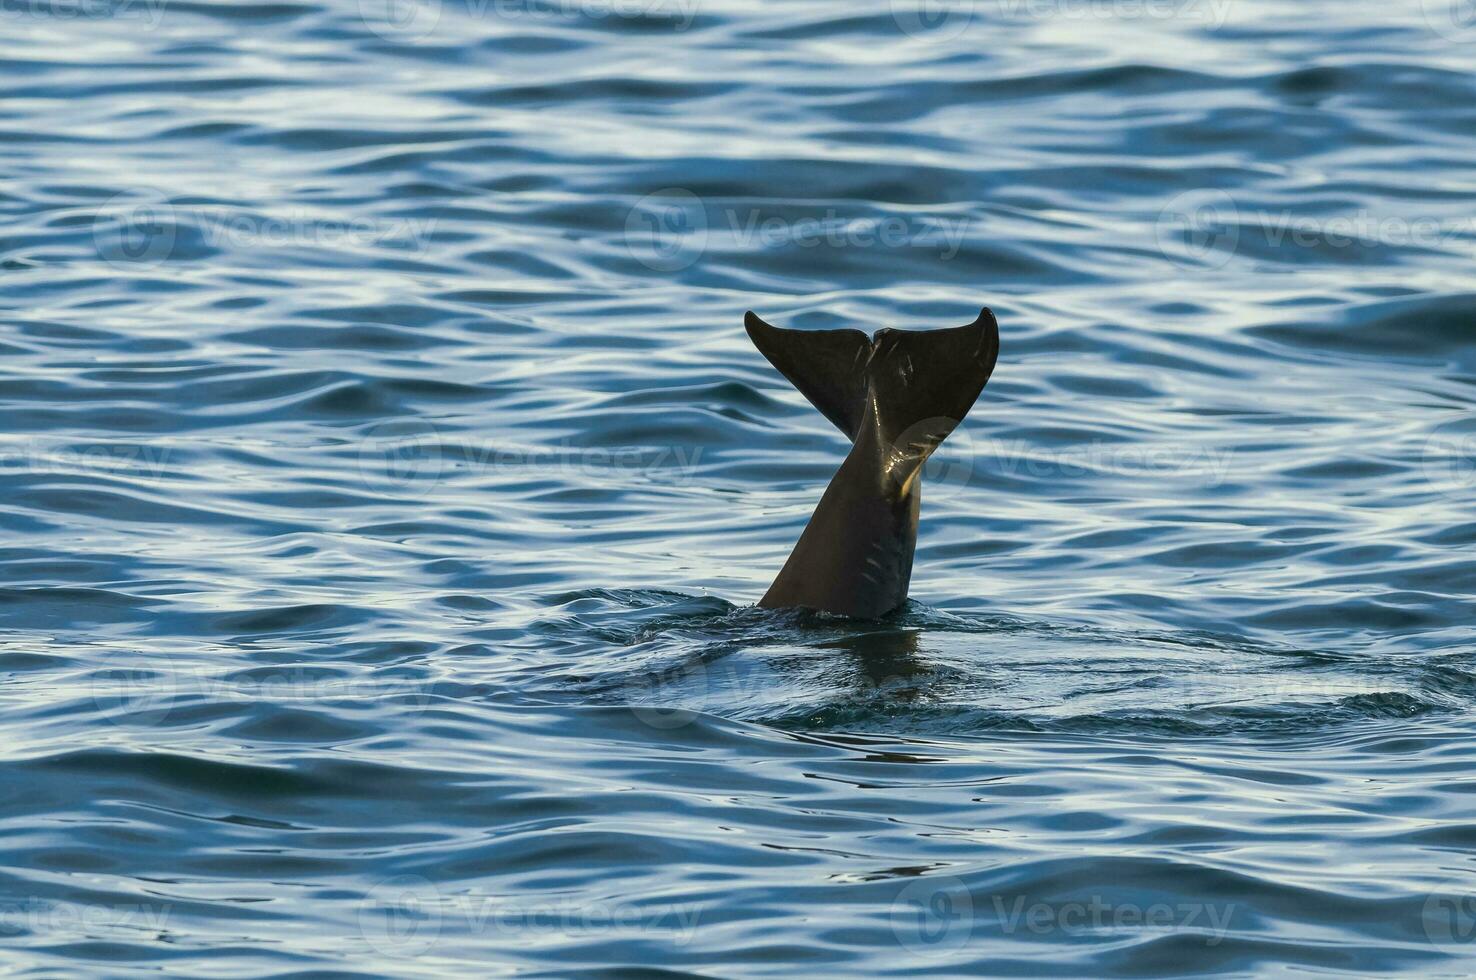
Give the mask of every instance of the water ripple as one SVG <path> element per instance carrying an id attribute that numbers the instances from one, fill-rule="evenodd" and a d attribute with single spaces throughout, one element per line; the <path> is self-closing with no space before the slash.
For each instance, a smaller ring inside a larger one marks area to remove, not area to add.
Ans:
<path id="1" fill-rule="evenodd" d="M 0 281 L 0 674 L 3 678 L 0 930 L 15 975 L 546 976 L 975 975 L 1466 974 L 1472 950 L 1473 469 L 1472 32 L 1454 4 L 865 4 L 367 2 L 42 2 L 0 1 Z M 953 325 L 987 302 L 1003 325 L 1001 366 L 971 417 L 929 465 L 912 603 L 881 624 L 753 608 L 844 451 L 844 441 L 748 346 L 742 311 L 800 327 Z"/>

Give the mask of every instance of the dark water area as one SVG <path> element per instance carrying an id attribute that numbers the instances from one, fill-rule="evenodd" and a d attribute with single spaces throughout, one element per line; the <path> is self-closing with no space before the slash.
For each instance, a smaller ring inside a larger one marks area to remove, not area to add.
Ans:
<path id="1" fill-rule="evenodd" d="M 718 2 L 0 0 L 0 974 L 19 977 L 174 976 L 1467 976 L 1476 973 L 1476 205 L 1476 14 L 1465 2 L 979 2 L 948 5 Z M 753 608 L 797 537 L 847 444 L 752 348 L 740 326 L 747 308 L 782 326 L 939 327 L 966 323 L 987 303 L 1002 324 L 1000 365 L 971 415 L 928 466 L 911 603 L 876 623 Z"/>

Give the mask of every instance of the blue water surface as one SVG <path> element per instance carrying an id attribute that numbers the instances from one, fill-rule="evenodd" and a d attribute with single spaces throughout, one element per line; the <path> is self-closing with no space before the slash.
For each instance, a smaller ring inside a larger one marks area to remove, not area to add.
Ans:
<path id="1" fill-rule="evenodd" d="M 953 3 L 715 0 L 0 0 L 0 974 L 21 977 L 221 977 L 1466 976 L 1476 973 L 1476 79 L 1476 10 L 1465 0 L 959 0 Z M 744 310 L 789 327 L 953 327 L 988 304 L 1002 323 L 1000 366 L 970 417 L 928 466 L 911 604 L 880 623 L 755 609 L 847 445 L 748 344 Z"/>

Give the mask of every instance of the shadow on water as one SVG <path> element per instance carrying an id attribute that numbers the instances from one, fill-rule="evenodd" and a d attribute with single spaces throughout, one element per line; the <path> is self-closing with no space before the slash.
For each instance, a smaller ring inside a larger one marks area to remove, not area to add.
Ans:
<path id="1" fill-rule="evenodd" d="M 1357 654 L 1261 644 L 1238 637 L 1181 631 L 1129 631 L 944 613 L 914 601 L 885 621 L 863 622 L 804 611 L 773 611 L 663 593 L 600 590 L 554 598 L 558 612 L 541 619 L 534 632 L 560 639 L 576 656 L 577 668 L 547 673 L 527 693 L 557 700 L 569 698 L 703 712 L 789 729 L 959 736 L 1004 730 L 1203 735 L 1217 733 L 1270 736 L 1333 729 L 1369 720 L 1436 716 L 1468 710 L 1476 693 L 1476 654 L 1454 653 L 1438 658 Z"/>

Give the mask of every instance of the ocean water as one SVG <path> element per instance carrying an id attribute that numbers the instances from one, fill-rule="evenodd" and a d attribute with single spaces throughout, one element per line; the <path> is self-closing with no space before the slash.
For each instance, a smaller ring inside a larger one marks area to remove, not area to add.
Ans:
<path id="1" fill-rule="evenodd" d="M 1476 973 L 1476 170 L 1476 9 L 1461 1 L 1015 0 L 912 4 L 719 0 L 2 0 L 0 26 L 0 974 L 22 977 L 863 976 L 1466 976 Z M 1002 324 L 1000 365 L 971 415 L 929 465 L 910 606 L 878 623 L 754 609 L 845 451 L 845 441 L 748 344 L 745 309 L 785 326 L 936 327 L 966 323 L 986 304 Z"/>

